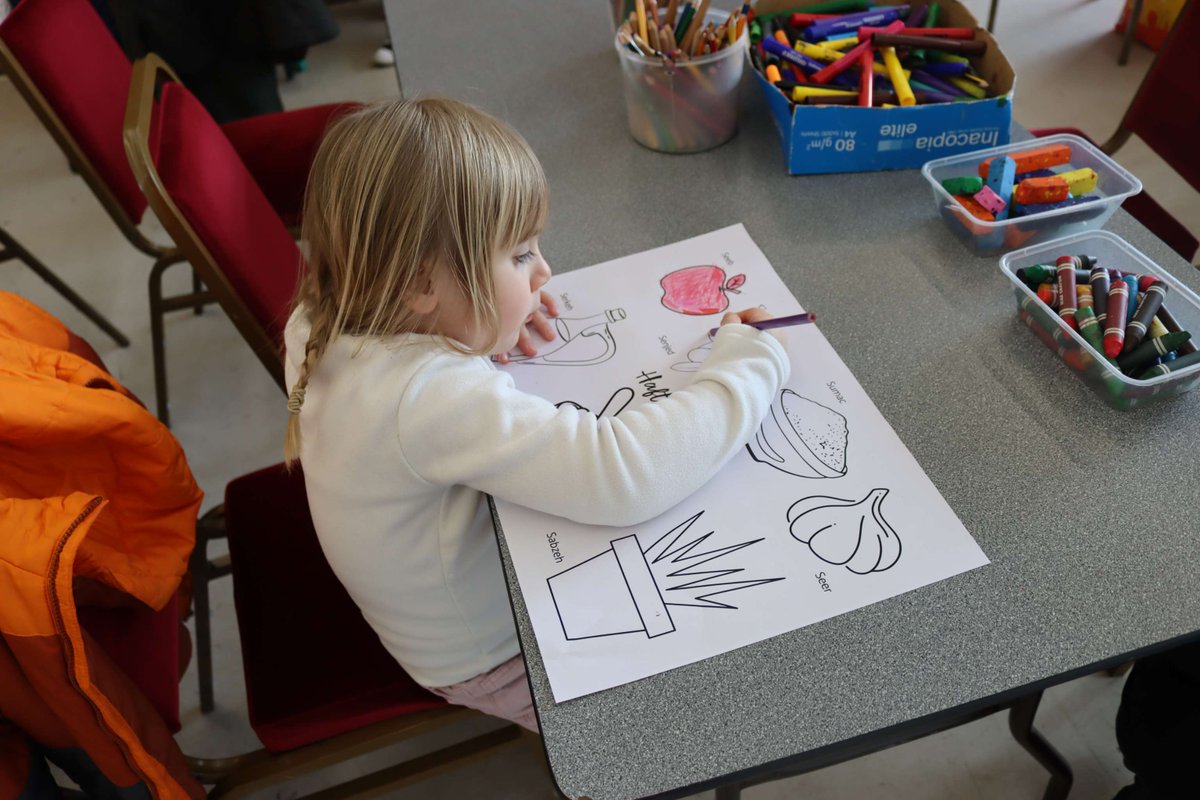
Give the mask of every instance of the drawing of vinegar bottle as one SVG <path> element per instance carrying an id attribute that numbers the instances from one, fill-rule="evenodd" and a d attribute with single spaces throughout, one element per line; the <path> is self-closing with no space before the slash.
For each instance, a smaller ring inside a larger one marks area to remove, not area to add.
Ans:
<path id="1" fill-rule="evenodd" d="M 626 318 L 626 312 L 619 307 L 585 317 L 566 318 L 560 317 L 551 319 L 561 341 L 549 344 L 553 349 L 540 351 L 537 356 L 510 355 L 511 363 L 536 364 L 559 366 L 587 366 L 601 363 L 611 358 L 616 353 L 616 344 L 609 326 Z"/>

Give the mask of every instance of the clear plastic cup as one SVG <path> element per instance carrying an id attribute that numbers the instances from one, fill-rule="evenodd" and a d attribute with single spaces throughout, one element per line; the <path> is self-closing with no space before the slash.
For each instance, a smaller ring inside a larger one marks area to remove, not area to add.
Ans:
<path id="1" fill-rule="evenodd" d="M 742 77 L 749 30 L 744 28 L 741 36 L 734 44 L 711 54 L 673 63 L 663 58 L 638 55 L 625 46 L 614 36 L 614 43 L 621 63 L 626 107 L 630 131 L 634 139 L 647 148 L 666 153 L 692 153 L 712 149 L 730 140 L 737 131 L 738 94 Z M 706 19 L 718 25 L 729 17 L 727 12 L 710 12 Z"/>

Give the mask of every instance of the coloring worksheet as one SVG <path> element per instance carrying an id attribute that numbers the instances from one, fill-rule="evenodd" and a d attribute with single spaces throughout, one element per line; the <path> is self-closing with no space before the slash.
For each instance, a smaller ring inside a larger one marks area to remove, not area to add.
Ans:
<path id="1" fill-rule="evenodd" d="M 659 517 L 629 528 L 592 527 L 497 500 L 499 516 L 556 701 L 560 702 L 676 668 L 887 599 L 988 563 L 985 555 L 819 330 L 819 322 L 786 329 L 793 373 L 750 442 L 705 486 Z M 541 346 L 536 357 L 516 359 L 505 368 L 523 390 L 601 417 L 616 417 L 642 403 L 665 403 L 690 383 L 712 346 L 708 334 L 725 312 L 760 305 L 775 317 L 804 311 L 741 224 L 553 278 L 546 288 L 559 300 L 558 338 Z"/>

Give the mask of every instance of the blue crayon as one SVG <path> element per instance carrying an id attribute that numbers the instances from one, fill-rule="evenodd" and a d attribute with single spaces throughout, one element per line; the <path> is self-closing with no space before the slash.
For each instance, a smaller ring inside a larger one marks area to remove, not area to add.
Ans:
<path id="1" fill-rule="evenodd" d="M 882 27 L 906 15 L 909 10 L 909 5 L 897 5 L 868 11 L 842 15 L 833 18 L 818 20 L 807 27 L 804 32 L 805 39 L 811 42 L 816 42 L 840 33 L 856 33 L 861 26 Z"/>
<path id="2" fill-rule="evenodd" d="M 1038 169 L 1023 173 L 1020 173 L 1015 176 L 1015 182 L 1018 183 L 1026 178 L 1049 177 L 1057 174 L 1051 169 Z"/>
<path id="3" fill-rule="evenodd" d="M 970 65 L 966 63 L 950 62 L 927 62 L 920 68 L 930 74 L 942 77 L 961 77 L 970 69 Z"/>
<path id="4" fill-rule="evenodd" d="M 1101 199 L 1097 196 L 1091 195 L 1076 197 L 1070 197 L 1065 200 L 1051 203 L 1019 205 L 1015 203 L 1012 212 L 1013 217 L 1022 217 L 1044 212 L 1065 208 Z M 1076 219 L 1072 215 L 1072 220 Z"/>
<path id="5" fill-rule="evenodd" d="M 1127 312 L 1126 327 L 1133 318 L 1138 302 L 1138 298 L 1137 275 L 1129 274 L 1125 274 L 1122 278 L 1129 288 L 1129 294 L 1127 306 Z"/>
<path id="6" fill-rule="evenodd" d="M 997 221 L 1008 219 L 1011 208 L 1015 173 L 1015 162 L 1010 156 L 1000 156 L 991 160 L 988 169 L 986 184 L 1007 205 L 993 215 Z"/>

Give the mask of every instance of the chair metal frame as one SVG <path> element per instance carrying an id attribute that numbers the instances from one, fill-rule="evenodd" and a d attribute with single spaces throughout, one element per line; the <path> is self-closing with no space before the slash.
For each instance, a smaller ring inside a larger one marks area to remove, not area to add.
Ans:
<path id="1" fill-rule="evenodd" d="M 0 71 L 8 74 L 14 85 L 66 156 L 71 169 L 80 176 L 129 242 L 140 251 L 154 259 L 148 280 L 155 389 L 156 411 L 159 420 L 169 425 L 169 417 L 165 354 L 164 314 L 189 307 L 200 315 L 204 306 L 215 299 L 211 292 L 205 290 L 198 276 L 193 275 L 192 292 L 163 297 L 162 276 L 169 267 L 184 261 L 184 257 L 178 248 L 156 243 L 148 238 L 128 215 L 108 185 L 74 138 L 65 124 L 7 45 L 0 40 Z"/>
<path id="2" fill-rule="evenodd" d="M 128 347 L 130 343 L 126 336 L 27 249 L 4 229 L 0 226 L 0 264 L 13 259 L 22 262 L 47 283 L 84 315 L 107 334 L 121 347 Z"/>
<path id="3" fill-rule="evenodd" d="M 419 739 L 447 726 L 485 717 L 481 713 L 464 707 L 447 705 L 393 718 L 285 753 L 273 754 L 265 749 L 227 758 L 211 759 L 188 758 L 189 767 L 200 782 L 215 785 L 208 795 L 211 800 L 238 800 L 276 784 L 301 777 L 380 749 Z M 384 768 L 307 796 L 308 800 L 338 800 L 373 797 L 488 756 L 519 741 L 533 742 L 537 737 L 512 723 L 460 742 Z"/>

